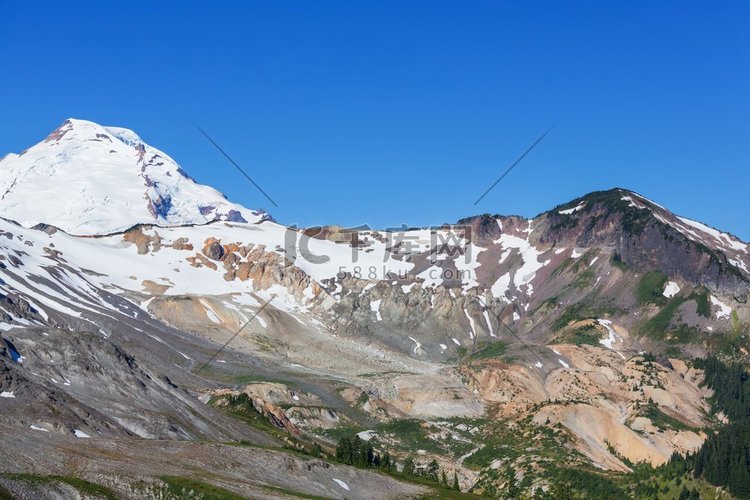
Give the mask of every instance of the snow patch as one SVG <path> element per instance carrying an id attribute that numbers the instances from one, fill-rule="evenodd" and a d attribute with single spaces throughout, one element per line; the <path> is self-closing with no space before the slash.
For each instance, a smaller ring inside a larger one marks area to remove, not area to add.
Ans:
<path id="1" fill-rule="evenodd" d="M 505 297 L 506 292 L 510 289 L 511 273 L 506 273 L 497 279 L 497 281 L 492 285 L 491 290 L 494 297 L 501 298 Z"/>
<path id="2" fill-rule="evenodd" d="M 418 349 L 420 349 L 421 345 L 417 340 L 410 336 L 408 338 L 414 342 L 415 344 L 413 351 L 414 354 L 417 354 Z"/>
<path id="3" fill-rule="evenodd" d="M 493 337 L 497 337 L 494 333 L 493 327 L 491 323 L 488 311 L 485 308 L 483 311 L 483 315 L 489 331 L 490 336 Z"/>
<path id="4" fill-rule="evenodd" d="M 647 209 L 647 207 L 640 203 L 635 200 L 630 196 L 625 195 L 621 197 L 622 200 L 628 202 L 628 206 L 640 209 Z"/>
<path id="5" fill-rule="evenodd" d="M 521 255 L 523 263 L 519 269 L 506 274 L 498 278 L 491 288 L 492 293 L 494 297 L 503 297 L 510 287 L 511 278 L 517 288 L 526 286 L 526 294 L 531 295 L 534 289 L 530 286 L 530 282 L 535 278 L 537 271 L 545 265 L 537 260 L 543 253 L 530 244 L 528 240 L 507 234 L 502 234 L 499 239 L 495 240 L 495 244 L 500 244 L 504 251 L 501 255 L 500 264 L 505 260 L 513 249 L 517 250 Z M 527 232 L 532 232 L 529 222 L 529 228 Z"/>
<path id="6" fill-rule="evenodd" d="M 470 333 L 470 338 L 473 339 L 476 337 L 476 333 L 475 324 L 473 319 L 469 314 L 466 308 L 464 308 L 464 313 L 468 320 L 470 325 L 471 331 L 470 329 L 469 335 Z"/>
<path id="7" fill-rule="evenodd" d="M 558 211 L 559 214 L 566 215 L 570 215 L 584 208 L 586 204 L 585 202 L 582 202 L 578 205 L 570 209 L 562 210 Z"/>
<path id="8" fill-rule="evenodd" d="M 222 322 L 218 315 L 209 303 L 204 299 L 200 299 L 200 302 L 203 306 L 207 316 L 210 321 L 217 324 L 221 324 Z"/>
<path id="9" fill-rule="evenodd" d="M 731 264 L 747 273 L 750 273 L 750 271 L 745 263 L 741 261 L 738 259 L 728 259 L 728 262 Z"/>
<path id="10" fill-rule="evenodd" d="M 246 306 L 255 307 L 260 307 L 261 303 L 254 297 L 248 293 L 239 293 L 241 294 L 236 294 L 232 296 L 232 301 L 237 304 Z"/>
<path id="11" fill-rule="evenodd" d="M 726 319 L 730 317 L 732 309 L 728 306 L 712 295 L 710 298 L 712 304 L 720 309 L 716 313 L 717 319 Z"/>
<path id="12" fill-rule="evenodd" d="M 362 440 L 365 441 L 369 441 L 378 434 L 373 430 L 367 430 L 365 431 L 360 432 L 356 435 Z"/>
<path id="13" fill-rule="evenodd" d="M 617 341 L 622 342 L 622 340 L 613 328 L 610 320 L 602 319 L 598 319 L 597 322 L 601 325 L 605 327 L 608 333 L 608 338 L 599 340 L 599 344 L 603 345 L 609 349 L 614 349 L 614 343 Z"/>
<path id="14" fill-rule="evenodd" d="M 464 249 L 464 255 L 460 255 L 455 258 L 453 262 L 458 272 L 458 276 L 462 279 L 462 289 L 466 291 L 472 288 L 479 286 L 479 282 L 476 280 L 477 274 L 476 269 L 480 266 L 480 262 L 478 260 L 478 255 L 487 249 L 471 244 L 467 244 Z M 466 257 L 471 255 L 471 261 Z"/>
<path id="15" fill-rule="evenodd" d="M 382 298 L 378 300 L 374 300 L 370 301 L 370 308 L 372 312 L 375 312 L 376 316 L 376 321 L 382 321 L 381 313 L 380 312 L 380 307 L 382 302 Z"/>
<path id="16" fill-rule="evenodd" d="M 266 322 L 260 315 L 256 315 L 255 318 L 258 322 L 263 328 L 267 328 L 268 326 Z"/>
<path id="17" fill-rule="evenodd" d="M 339 486 L 347 491 L 350 491 L 350 489 L 348 485 L 343 481 L 339 479 L 335 478 L 333 478 L 333 482 L 334 480 Z"/>
<path id="18" fill-rule="evenodd" d="M 702 232 L 707 234 L 718 242 L 723 247 L 742 252 L 746 252 L 748 248 L 746 244 L 739 241 L 728 234 L 719 231 L 702 223 L 678 216 L 679 220 L 688 225 Z"/>
<path id="19" fill-rule="evenodd" d="M 302 293 L 303 295 L 308 301 L 313 299 L 315 296 L 314 290 L 313 289 L 312 284 L 310 284 L 304 289 Z"/>
<path id="20" fill-rule="evenodd" d="M 442 268 L 436 265 L 432 265 L 417 275 L 417 277 L 423 280 L 423 286 L 427 287 L 441 285 L 443 281 L 442 274 L 443 276 L 443 272 Z"/>
<path id="21" fill-rule="evenodd" d="M 680 290 L 680 288 L 678 284 L 672 281 L 670 281 L 666 283 L 665 288 L 663 292 L 663 295 L 668 298 L 671 298 L 675 296 Z"/>

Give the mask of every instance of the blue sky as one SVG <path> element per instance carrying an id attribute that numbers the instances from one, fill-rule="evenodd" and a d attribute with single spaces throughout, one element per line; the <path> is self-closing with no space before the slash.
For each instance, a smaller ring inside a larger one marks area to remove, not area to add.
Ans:
<path id="1" fill-rule="evenodd" d="M 170 154 L 198 181 L 212 185 L 246 206 L 266 208 L 282 223 L 391 226 L 436 224 L 483 212 L 532 215 L 590 191 L 618 186 L 633 189 L 677 212 L 750 239 L 750 56 L 750 4 L 703 2 L 256 2 L 0 2 L 0 152 L 19 151 L 39 140 L 69 116 L 135 129 L 146 141 Z M 275 208 L 231 167 L 194 127 L 193 121 L 206 130 L 280 205 Z M 473 202 L 547 127 L 556 126 L 538 147 L 477 206 Z"/>

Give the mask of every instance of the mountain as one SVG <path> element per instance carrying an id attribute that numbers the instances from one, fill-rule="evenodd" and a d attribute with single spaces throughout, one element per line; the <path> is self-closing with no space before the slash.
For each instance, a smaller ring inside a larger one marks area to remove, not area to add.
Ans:
<path id="1" fill-rule="evenodd" d="M 136 224 L 178 225 L 203 224 L 217 220 L 241 222 L 258 222 L 264 215 L 227 201 L 223 195 L 211 187 L 198 184 L 186 174 L 172 158 L 142 141 L 132 130 L 116 127 L 104 127 L 89 121 L 68 119 L 41 142 L 18 154 L 9 154 L 0 160 L 0 209 L 5 216 L 29 227 L 40 220 L 72 234 L 85 235 L 105 234 L 124 230 Z"/>
<path id="2" fill-rule="evenodd" d="M 192 477 L 200 469 L 206 481 L 246 496 L 269 496 L 263 484 L 310 495 L 376 497 L 378 474 L 336 464 L 336 437 L 355 431 L 403 464 L 411 454 L 425 470 L 432 459 L 464 488 L 490 495 L 507 483 L 506 471 L 537 471 L 524 485 L 530 491 L 568 480 L 571 466 L 593 482 L 603 474 L 620 482 L 637 462 L 664 464 L 672 454 L 696 450 L 724 416 L 712 410 L 710 393 L 692 359 L 712 354 L 747 363 L 750 331 L 750 246 L 734 236 L 678 216 L 635 192 L 619 188 L 589 194 L 533 217 L 478 215 L 439 227 L 390 232 L 332 227 L 299 229 L 282 226 L 263 213 L 235 205 L 211 188 L 194 183 L 169 157 L 145 144 L 129 130 L 69 119 L 40 144 L 0 161 L 3 215 L 0 231 L 0 453 L 24 458 L 0 469 L 0 487 L 21 488 L 1 472 L 53 471 L 56 463 L 82 462 L 88 478 L 105 479 L 126 497 L 138 476 L 157 489 L 164 465 L 148 462 L 154 451 L 178 455 L 168 475 Z M 387 497 L 427 494 L 426 486 L 404 483 L 400 475 L 387 485 Z M 316 456 L 310 460 L 284 454 L 284 446 Z M 240 472 L 259 463 L 270 464 L 248 479 Z M 75 443 L 85 435 L 90 455 L 77 454 Z M 227 461 L 237 447 L 226 442 L 246 445 L 236 462 Z M 289 478 L 288 467 L 308 475 Z"/>
<path id="3" fill-rule="evenodd" d="M 549 232 L 544 240 L 585 247 L 596 245 L 612 247 L 624 261 L 643 269 L 659 269 L 667 274 L 675 274 L 689 281 L 699 282 L 715 289 L 740 293 L 747 289 L 747 281 L 750 274 L 749 245 L 730 234 L 722 232 L 696 221 L 674 215 L 662 206 L 635 193 L 621 189 L 592 193 L 544 214 L 549 226 Z"/>

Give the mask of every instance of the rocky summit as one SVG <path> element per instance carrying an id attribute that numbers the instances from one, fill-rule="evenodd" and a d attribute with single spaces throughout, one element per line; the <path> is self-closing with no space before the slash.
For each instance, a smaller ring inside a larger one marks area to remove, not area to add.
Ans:
<path id="1" fill-rule="evenodd" d="M 591 193 L 530 218 L 484 214 L 439 226 L 398 230 L 286 227 L 265 213 L 230 202 L 215 189 L 196 183 L 175 161 L 128 130 L 70 118 L 37 145 L 0 159 L 0 464 L 0 493 L 25 498 L 167 498 L 176 491 L 245 497 L 417 498 L 469 494 L 515 498 L 653 497 L 653 488 L 666 494 L 684 482 L 707 497 L 743 496 L 688 470 L 715 450 L 724 429 L 743 420 L 734 403 L 749 394 L 746 371 L 750 328 L 750 246 L 733 235 L 678 215 L 637 193 L 621 188 Z M 736 381 L 739 396 L 724 397 Z"/>

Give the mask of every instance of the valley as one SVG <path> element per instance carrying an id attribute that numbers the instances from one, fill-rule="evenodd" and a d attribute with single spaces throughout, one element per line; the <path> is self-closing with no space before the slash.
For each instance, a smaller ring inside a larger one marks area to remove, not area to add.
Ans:
<path id="1" fill-rule="evenodd" d="M 36 146 L 0 159 L 0 455 L 0 492 L 51 499 L 98 485 L 89 496 L 170 498 L 186 488 L 242 497 L 422 498 L 480 495 L 506 497 L 562 498 L 569 488 L 583 498 L 601 495 L 651 498 L 654 487 L 663 491 L 659 498 L 678 498 L 686 483 L 705 497 L 732 498 L 730 490 L 676 469 L 675 455 L 689 456 L 726 425 L 743 419 L 717 406 L 716 388 L 706 383 L 706 358 L 746 367 L 750 356 L 750 246 L 732 235 L 676 215 L 637 193 L 619 188 L 588 194 L 531 218 L 483 214 L 438 227 L 399 230 L 286 227 L 264 212 L 233 204 L 212 188 L 195 183 L 168 155 L 146 144 L 132 131 L 71 118 Z M 341 455 L 341 445 L 354 442 L 366 454 L 363 462 Z"/>

